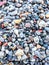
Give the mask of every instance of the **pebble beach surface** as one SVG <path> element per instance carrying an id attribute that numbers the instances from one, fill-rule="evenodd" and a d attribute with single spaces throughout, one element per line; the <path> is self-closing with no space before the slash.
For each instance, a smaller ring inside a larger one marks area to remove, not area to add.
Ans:
<path id="1" fill-rule="evenodd" d="M 49 65 L 49 0 L 2 0 L 4 1 L 0 1 L 0 65 Z"/>

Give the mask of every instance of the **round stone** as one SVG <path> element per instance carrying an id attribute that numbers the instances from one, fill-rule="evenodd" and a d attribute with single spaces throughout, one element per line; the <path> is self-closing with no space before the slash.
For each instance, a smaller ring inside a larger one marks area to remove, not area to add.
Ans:
<path id="1" fill-rule="evenodd" d="M 46 12 L 46 16 L 45 14 L 46 18 L 49 18 L 49 12 L 47 14 Z"/>

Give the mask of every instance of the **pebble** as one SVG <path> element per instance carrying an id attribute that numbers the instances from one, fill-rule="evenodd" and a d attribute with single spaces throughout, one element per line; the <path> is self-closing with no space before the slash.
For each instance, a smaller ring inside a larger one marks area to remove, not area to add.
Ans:
<path id="1" fill-rule="evenodd" d="M 20 24 L 22 22 L 21 19 L 17 19 L 19 20 L 14 20 L 15 24 Z"/>
<path id="2" fill-rule="evenodd" d="M 49 56 L 49 49 L 47 49 L 46 52 L 47 56 Z"/>
<path id="3" fill-rule="evenodd" d="M 0 51 L 0 58 L 3 58 L 4 56 L 4 52 L 2 51 Z"/>
<path id="4" fill-rule="evenodd" d="M 18 30 L 16 29 L 15 28 L 14 32 L 18 37 Z"/>
<path id="5" fill-rule="evenodd" d="M 36 37 L 34 37 L 34 41 L 35 43 L 39 43 L 39 39 L 36 35 Z"/>
<path id="6" fill-rule="evenodd" d="M 45 16 L 47 17 L 45 18 L 49 18 L 49 12 L 47 12 Z"/>
<path id="7" fill-rule="evenodd" d="M 30 27 L 32 25 L 30 23 L 26 23 L 25 26 L 26 27 Z"/>
<path id="8" fill-rule="evenodd" d="M 15 54 L 18 56 L 20 56 L 24 54 L 23 50 L 19 49 L 18 49 Z"/>
<path id="9" fill-rule="evenodd" d="M 45 27 L 47 25 L 42 19 L 39 23 L 40 28 L 41 27 Z"/>

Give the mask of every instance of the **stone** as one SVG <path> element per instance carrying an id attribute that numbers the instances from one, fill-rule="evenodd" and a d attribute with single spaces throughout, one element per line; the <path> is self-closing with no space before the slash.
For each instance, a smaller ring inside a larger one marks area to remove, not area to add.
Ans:
<path id="1" fill-rule="evenodd" d="M 47 56 L 49 56 L 49 49 L 47 49 L 46 52 Z"/>
<path id="2" fill-rule="evenodd" d="M 14 20 L 15 24 L 20 24 L 22 22 L 21 19 L 16 19 L 18 20 Z"/>
<path id="3" fill-rule="evenodd" d="M 7 46 L 8 46 L 8 43 L 7 42 L 2 45 Z"/>
<path id="4" fill-rule="evenodd" d="M 21 31 L 20 36 L 22 38 L 26 37 L 25 36 Z"/>
<path id="5" fill-rule="evenodd" d="M 44 14 L 40 14 L 40 17 L 41 19 L 45 17 L 45 15 Z"/>
<path id="6" fill-rule="evenodd" d="M 8 26 L 9 23 L 8 22 L 4 22 L 4 25 L 5 27 Z"/>
<path id="7" fill-rule="evenodd" d="M 0 1 L 0 6 L 2 6 L 7 2 L 5 1 L 1 2 Z"/>
<path id="8" fill-rule="evenodd" d="M 25 53 L 29 52 L 29 47 L 25 47 L 25 51 L 24 49 Z"/>
<path id="9" fill-rule="evenodd" d="M 1 47 L 2 43 L 0 40 L 0 45 Z"/>
<path id="10" fill-rule="evenodd" d="M 2 65 L 1 61 L 0 64 L 1 65 Z"/>
<path id="11" fill-rule="evenodd" d="M 49 31 L 49 27 L 45 27 L 45 29 L 48 33 Z"/>
<path id="12" fill-rule="evenodd" d="M 17 56 L 22 56 L 24 53 L 22 49 L 18 49 L 15 54 Z"/>
<path id="13" fill-rule="evenodd" d="M 49 18 L 49 12 L 47 13 L 46 13 L 45 17 L 48 18 Z"/>
<path id="14" fill-rule="evenodd" d="M 18 29 L 15 29 L 14 32 L 17 36 L 19 36 L 18 31 Z"/>
<path id="15" fill-rule="evenodd" d="M 4 52 L 2 51 L 0 51 L 0 58 L 3 58 L 4 56 Z"/>
<path id="16" fill-rule="evenodd" d="M 10 62 L 6 65 L 15 65 L 11 62 Z"/>
<path id="17" fill-rule="evenodd" d="M 46 27 L 47 25 L 45 21 L 42 20 L 37 24 L 41 27 Z"/>
<path id="18" fill-rule="evenodd" d="M 30 27 L 32 25 L 30 23 L 26 23 L 25 26 L 26 27 Z"/>
<path id="19" fill-rule="evenodd" d="M 39 43 L 39 39 L 36 35 L 36 37 L 34 37 L 34 41 L 35 43 Z"/>
<path id="20" fill-rule="evenodd" d="M 2 19 L 1 17 L 0 22 L 3 22 L 3 18 Z"/>
<path id="21" fill-rule="evenodd" d="M 15 54 L 17 57 L 19 62 L 21 59 L 22 55 L 24 55 L 24 53 L 22 49 L 18 49 Z"/>
<path id="22" fill-rule="evenodd" d="M 28 57 L 24 54 L 21 59 L 22 60 L 28 59 L 26 58 Z"/>

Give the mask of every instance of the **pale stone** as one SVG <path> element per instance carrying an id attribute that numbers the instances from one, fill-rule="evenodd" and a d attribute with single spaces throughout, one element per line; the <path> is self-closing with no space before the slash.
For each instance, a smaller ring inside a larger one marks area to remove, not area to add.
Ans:
<path id="1" fill-rule="evenodd" d="M 18 49 L 15 54 L 15 55 L 20 56 L 22 56 L 24 53 L 22 49 Z"/>

